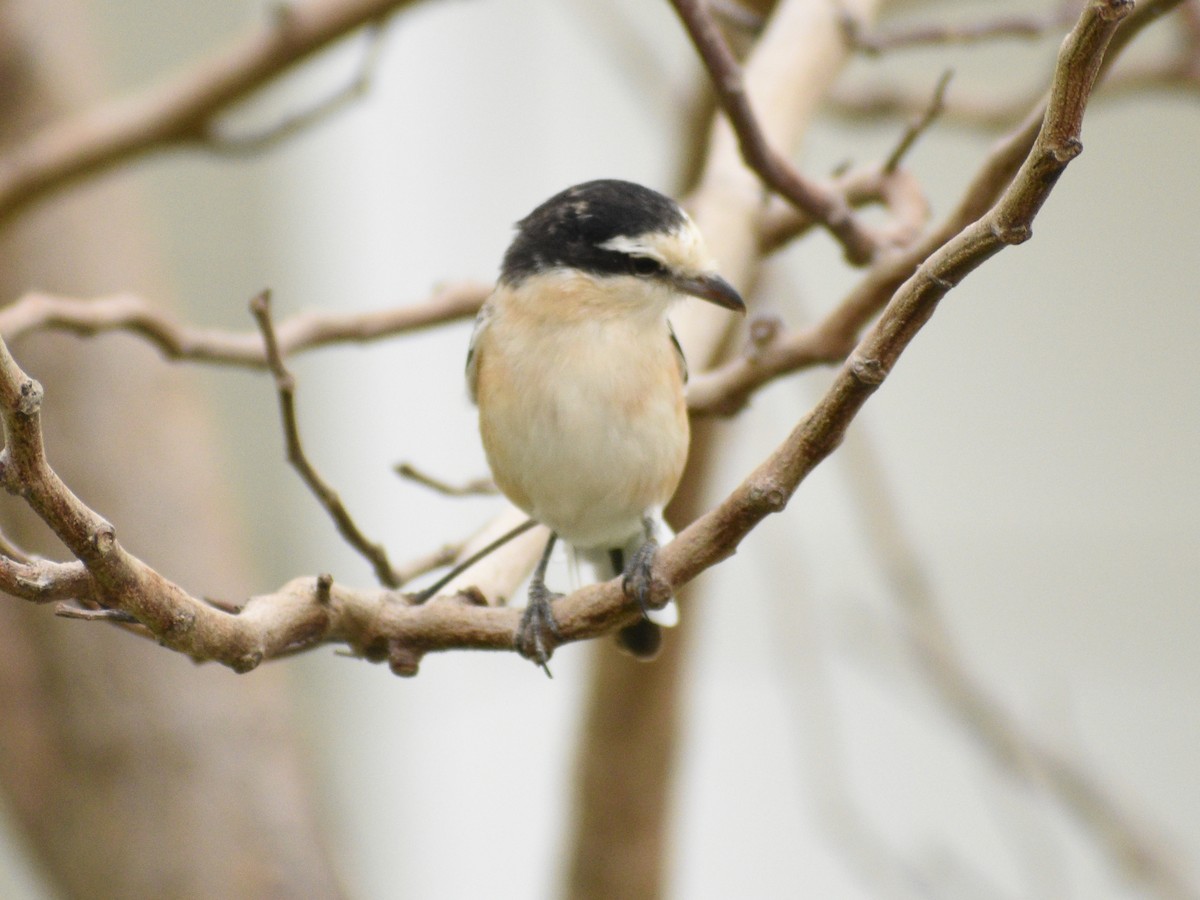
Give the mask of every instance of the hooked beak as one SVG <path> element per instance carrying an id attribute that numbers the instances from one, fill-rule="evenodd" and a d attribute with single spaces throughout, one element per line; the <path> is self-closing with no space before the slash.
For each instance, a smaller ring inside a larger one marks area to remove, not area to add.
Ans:
<path id="1" fill-rule="evenodd" d="M 746 310 L 745 303 L 735 288 L 716 272 L 693 277 L 676 277 L 672 279 L 674 287 L 683 293 L 705 300 L 727 309 L 744 313 Z"/>

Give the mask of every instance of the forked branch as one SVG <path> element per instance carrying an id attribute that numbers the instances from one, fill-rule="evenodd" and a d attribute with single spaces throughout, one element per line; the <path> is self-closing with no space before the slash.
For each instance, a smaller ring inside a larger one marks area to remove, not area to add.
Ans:
<path id="1" fill-rule="evenodd" d="M 671 0 L 710 76 L 718 101 L 736 134 L 743 159 L 766 185 L 790 201 L 802 212 L 828 229 L 842 245 L 847 259 L 857 265 L 863 265 L 873 258 L 882 243 L 857 219 L 844 197 L 805 177 L 771 146 L 753 110 L 743 81 L 741 68 L 702 0 Z"/>
<path id="2" fill-rule="evenodd" d="M 42 389 L 20 369 L 0 340 L 0 412 L 7 442 L 0 458 L 0 483 L 27 503 L 49 525 L 89 574 L 90 598 L 101 607 L 126 612 L 165 645 L 201 660 L 215 660 L 241 671 L 320 642 L 341 642 L 370 659 L 387 660 L 398 674 L 414 674 L 422 653 L 453 648 L 512 649 L 519 611 L 479 604 L 479 597 L 469 594 L 438 598 L 417 606 L 394 592 L 345 588 L 327 577 L 298 579 L 232 613 L 193 597 L 122 548 L 111 525 L 81 502 L 50 468 L 43 453 L 40 420 Z M 678 588 L 733 553 L 741 541 L 765 517 L 784 508 L 798 485 L 838 444 L 856 413 L 882 382 L 948 290 L 1003 247 L 1029 238 L 1031 223 L 1064 169 L 1080 150 L 1079 135 L 1083 113 L 1106 47 L 1119 22 L 1132 8 L 1131 0 L 1092 0 L 1061 49 L 1045 117 L 1030 150 L 994 206 L 938 249 L 898 288 L 877 322 L 846 360 L 826 394 L 780 446 L 727 499 L 691 525 L 660 552 L 654 582 Z M 583 640 L 609 631 L 638 616 L 616 580 L 580 589 L 557 603 L 556 613 L 563 641 Z M 24 597 L 30 595 L 11 559 L 0 570 L 0 588 Z M 70 569 L 45 574 L 77 577 L 73 563 Z"/>

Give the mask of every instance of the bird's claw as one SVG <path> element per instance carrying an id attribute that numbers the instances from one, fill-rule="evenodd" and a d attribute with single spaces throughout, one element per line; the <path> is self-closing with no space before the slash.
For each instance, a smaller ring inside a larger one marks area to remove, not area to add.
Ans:
<path id="1" fill-rule="evenodd" d="M 560 638 L 560 632 L 551 607 L 552 602 L 563 595 L 551 592 L 542 584 L 533 584 L 530 589 L 527 603 L 514 637 L 515 648 L 523 656 L 539 665 L 545 672 L 548 677 L 552 677 L 547 664 Z"/>
<path id="2" fill-rule="evenodd" d="M 650 604 L 654 586 L 653 565 L 659 549 L 657 541 L 653 538 L 647 538 L 631 558 L 622 575 L 622 586 L 624 593 L 638 604 L 644 616 L 648 618 L 650 609 L 661 608 Z"/>

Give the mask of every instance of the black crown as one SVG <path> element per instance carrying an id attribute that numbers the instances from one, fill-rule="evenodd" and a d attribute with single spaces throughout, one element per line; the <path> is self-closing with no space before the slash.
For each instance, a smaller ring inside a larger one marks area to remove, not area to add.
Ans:
<path id="1" fill-rule="evenodd" d="M 571 268 L 597 275 L 653 275 L 643 260 L 600 246 L 616 237 L 635 237 L 643 234 L 673 230 L 685 223 L 685 215 L 675 201 L 651 189 L 628 181 L 607 179 L 587 182 L 569 188 L 545 201 L 517 224 L 518 234 L 505 254 L 500 281 L 513 285 L 531 275 L 557 268 Z"/>

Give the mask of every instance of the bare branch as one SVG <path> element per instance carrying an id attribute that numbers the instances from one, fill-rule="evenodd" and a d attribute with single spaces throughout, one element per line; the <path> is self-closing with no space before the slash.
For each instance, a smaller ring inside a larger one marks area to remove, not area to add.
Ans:
<path id="1" fill-rule="evenodd" d="M 371 23 L 365 28 L 367 43 L 358 71 L 353 79 L 340 89 L 306 109 L 287 117 L 273 126 L 253 133 L 239 134 L 226 133 L 214 123 L 210 123 L 204 138 L 205 145 L 222 155 L 249 156 L 269 150 L 328 119 L 357 101 L 367 93 L 380 59 L 384 29 L 379 23 Z"/>
<path id="2" fill-rule="evenodd" d="M 71 599 L 86 599 L 92 596 L 91 578 L 82 562 L 60 563 L 43 560 L 15 560 L 7 554 L 0 555 L 0 590 L 17 597 L 39 603 Z"/>
<path id="3" fill-rule="evenodd" d="M 887 172 L 882 165 L 867 165 L 844 172 L 831 180 L 829 189 L 841 193 L 851 205 L 857 207 L 873 204 L 882 204 L 889 212 L 889 223 L 878 228 L 876 233 L 883 245 L 889 247 L 905 247 L 917 240 L 929 217 L 929 207 L 921 185 L 914 176 L 899 167 Z M 805 233 L 817 223 L 794 206 L 781 200 L 768 204 L 758 222 L 759 248 L 764 255 L 773 252 Z"/>
<path id="4" fill-rule="evenodd" d="M 420 576 L 453 563 L 462 553 L 465 543 L 458 543 L 446 544 L 423 556 L 417 557 L 402 566 L 395 569 L 396 578 L 400 584 L 406 584 L 410 581 Z"/>
<path id="5" fill-rule="evenodd" d="M 908 118 L 919 116 L 928 103 L 928 96 L 924 89 L 901 84 L 886 83 L 855 87 L 838 87 L 826 97 L 826 110 L 833 116 L 846 121 L 857 122 L 877 121 L 884 118 Z M 1036 95 L 1028 96 L 1023 94 L 1014 98 L 998 98 L 990 96 L 966 97 L 956 94 L 946 98 L 940 118 L 945 124 L 966 129 L 992 131 L 1013 127 L 1040 97 L 1040 90 Z"/>
<path id="6" fill-rule="evenodd" d="M 914 272 L 919 271 L 930 257 L 987 211 L 1016 177 L 1019 167 L 1025 162 L 1046 118 L 1048 100 L 1042 100 L 1027 113 L 1019 127 L 997 144 L 975 176 L 958 205 L 937 227 L 897 252 L 881 257 L 863 280 L 830 314 L 809 329 L 780 335 L 766 345 L 717 369 L 694 376 L 688 386 L 688 406 L 693 415 L 729 415 L 741 409 L 755 390 L 773 379 L 809 366 L 839 362 L 850 353 L 862 329 Z M 1101 74 L 1111 65 L 1114 58 L 1141 30 L 1178 6 L 1183 0 L 1147 0 L 1139 5 L 1118 31 L 1101 66 Z M 768 213 L 764 218 L 764 241 L 769 247 L 779 220 Z"/>
<path id="7" fill-rule="evenodd" d="M 894 295 L 876 324 L 850 355 L 823 398 L 780 448 L 720 505 L 679 535 L 661 556 L 662 573 L 669 583 L 683 583 L 730 551 L 766 515 L 784 507 L 796 485 L 836 447 L 853 417 L 888 375 L 898 357 L 935 310 L 940 299 L 958 282 L 999 250 L 1029 238 L 1030 225 L 1063 170 L 1082 148 L 1078 137 L 1086 102 L 1108 43 L 1119 22 L 1132 10 L 1132 0 L 1093 0 L 1062 47 L 1044 121 L 1020 170 L 994 207 L 932 254 Z"/>
<path id="8" fill-rule="evenodd" d="M 883 169 L 885 174 L 895 171 L 919 138 L 944 111 L 945 93 L 953 74 L 952 70 L 947 69 L 940 77 L 935 86 L 930 102 L 922 114 L 909 124 L 897 145 L 886 159 Z"/>
<path id="9" fill-rule="evenodd" d="M 7 442 L 0 456 L 0 483 L 23 499 L 49 525 L 91 575 L 96 603 L 131 614 L 164 644 L 199 659 L 213 659 L 245 672 L 266 659 L 327 641 L 341 641 L 369 659 L 388 660 L 396 674 L 413 675 L 423 652 L 463 647 L 511 650 L 519 614 L 516 610 L 478 605 L 479 597 L 440 597 L 416 606 L 387 591 L 352 591 L 323 578 L 298 578 L 269 596 L 254 598 L 235 616 L 196 599 L 123 550 L 111 526 L 74 496 L 45 460 L 40 423 L 41 387 L 22 372 L 0 340 L 0 408 Z M 1119 22 L 1133 8 L 1129 0 L 1093 0 L 1061 49 L 1046 115 L 1029 154 L 995 206 L 938 250 L 907 280 L 838 373 L 829 390 L 780 447 L 723 502 L 689 526 L 658 554 L 653 581 L 657 601 L 730 555 L 761 519 L 784 508 L 800 482 L 836 447 L 857 412 L 877 388 L 951 287 L 1005 246 L 1028 238 L 1031 223 L 1063 170 L 1078 152 L 1081 120 L 1104 51 Z M 640 614 L 616 580 L 578 590 L 555 605 L 561 641 L 588 639 L 633 620 Z M 281 364 L 275 374 L 286 380 Z"/>
<path id="10" fill-rule="evenodd" d="M 400 9 L 412 5 L 413 0 L 340 0 L 336 2 L 313 1 L 300 5 L 280 5 L 268 25 L 244 36 L 223 52 L 146 91 L 52 124 L 0 158 L 0 223 L 5 222 L 25 206 L 62 187 L 154 151 L 189 143 L 203 144 L 217 117 L 288 69 L 347 34 L 366 25 L 377 25 Z"/>
<path id="11" fill-rule="evenodd" d="M 759 33 L 765 24 L 765 17 L 758 12 L 734 0 L 709 0 L 708 6 L 714 16 L 730 26 L 751 35 Z"/>
<path id="12" fill-rule="evenodd" d="M 1162 848 L 1161 838 L 1141 825 L 1136 814 L 1126 808 L 1085 765 L 1062 754 L 1027 728 L 988 691 L 954 641 L 928 577 L 901 521 L 890 491 L 883 482 L 882 470 L 868 444 L 860 440 L 847 442 L 855 475 L 850 481 L 856 493 L 865 533 L 873 543 L 903 621 L 905 637 L 926 682 L 940 701 L 998 768 L 1046 791 L 1085 828 L 1126 876 L 1151 884 L 1165 897 L 1189 897 L 1185 878 Z"/>
<path id="13" fill-rule="evenodd" d="M 818 326 L 789 334 L 776 327 L 765 340 L 752 341 L 746 352 L 717 368 L 691 378 L 687 388 L 688 410 L 694 415 L 730 416 L 741 410 L 756 390 L 775 379 L 816 365 L 837 363 L 843 360 L 850 349 L 844 340 Z"/>
<path id="14" fill-rule="evenodd" d="M 1124 67 L 1106 76 L 1097 92 L 1097 98 L 1112 99 L 1152 90 L 1179 90 L 1200 91 L 1200 27 L 1192 23 L 1200 21 L 1195 0 L 1147 0 L 1138 6 L 1131 19 L 1118 35 L 1108 57 L 1110 61 L 1119 54 L 1125 40 L 1137 34 L 1147 23 L 1179 7 L 1180 47 L 1171 53 Z M 834 115 L 850 120 L 876 120 L 884 116 L 906 117 L 920 114 L 927 102 L 923 91 L 889 84 L 855 89 L 836 89 L 827 98 L 827 108 Z M 946 100 L 941 118 L 948 124 L 974 129 L 995 130 L 1013 127 L 1040 98 L 1040 92 L 1005 98 L 955 96 Z"/>
<path id="15" fill-rule="evenodd" d="M 261 330 L 268 364 L 275 380 L 285 438 L 287 459 L 332 519 L 343 538 L 371 564 L 380 583 L 388 587 L 396 588 L 402 583 L 400 577 L 392 568 L 383 545 L 371 541 L 364 535 L 346 509 L 339 496 L 318 473 L 307 457 L 299 433 L 294 401 L 295 380 L 284 364 L 271 319 L 269 292 L 263 292 L 251 301 L 250 308 Z"/>
<path id="16" fill-rule="evenodd" d="M 421 471 L 409 463 L 403 462 L 394 466 L 394 471 L 400 476 L 430 489 L 444 496 L 451 497 L 462 497 L 486 495 L 496 495 L 498 491 L 493 481 L 489 478 L 478 478 L 460 485 L 451 484 Z"/>
<path id="17" fill-rule="evenodd" d="M 888 31 L 865 32 L 851 16 L 845 19 L 847 36 L 853 47 L 868 55 L 875 56 L 891 50 L 937 45 L 960 45 L 1007 38 L 1036 39 L 1055 29 L 1069 25 L 1076 18 L 1080 5 L 1079 0 L 1065 0 L 1056 11 L 1040 15 L 1010 15 L 973 23 L 954 25 L 938 24 L 901 27 Z"/>
<path id="18" fill-rule="evenodd" d="M 103 621 L 117 624 L 138 625 L 137 620 L 130 614 L 122 610 L 106 608 L 87 608 L 74 606 L 64 603 L 60 603 L 55 606 L 55 616 L 86 621 Z"/>
<path id="19" fill-rule="evenodd" d="M 856 217 L 843 197 L 804 177 L 783 157 L 770 146 L 752 108 L 744 85 L 741 68 L 701 0 L 671 0 L 710 75 L 717 98 L 736 134 L 743 159 L 765 184 L 786 198 L 805 214 L 828 229 L 842 245 L 848 260 L 858 266 L 870 262 L 881 244 Z"/>
<path id="20" fill-rule="evenodd" d="M 789 333 L 779 325 L 751 339 L 746 352 L 718 367 L 693 375 L 687 387 L 688 408 L 693 416 L 730 416 L 740 411 L 756 390 L 779 377 L 816 365 L 835 364 L 845 359 L 865 326 L 904 278 L 897 273 L 909 272 L 953 233 L 947 224 L 938 229 L 936 241 L 926 237 L 915 243 L 929 215 L 928 205 L 917 180 L 903 170 L 888 172 L 880 165 L 847 172 L 837 180 L 839 188 L 855 204 L 880 201 L 893 213 L 889 244 L 906 248 L 899 258 L 886 256 L 870 273 L 865 283 L 871 290 L 858 289 L 815 326 Z M 790 208 L 768 207 L 760 221 L 760 243 L 763 253 L 771 252 L 813 224 Z M 880 272 L 891 273 L 893 281 L 876 280 Z M 952 224 L 959 229 L 969 220 L 960 216 Z M 990 185 L 989 197 L 994 197 L 997 189 Z"/>
<path id="21" fill-rule="evenodd" d="M 145 337 L 169 359 L 201 361 L 266 369 L 267 359 L 260 332 L 194 328 L 182 325 L 158 308 L 132 295 L 118 295 L 88 299 L 72 298 L 33 292 L 0 310 L 0 332 L 8 341 L 37 330 L 63 330 L 89 336 L 110 331 L 127 331 Z M 490 286 L 473 282 L 460 282 L 441 287 L 424 303 L 376 311 L 345 314 L 302 313 L 279 322 L 274 331 L 280 354 L 285 357 L 304 350 L 340 343 L 376 341 L 407 332 L 473 317 L 490 291 Z"/>

